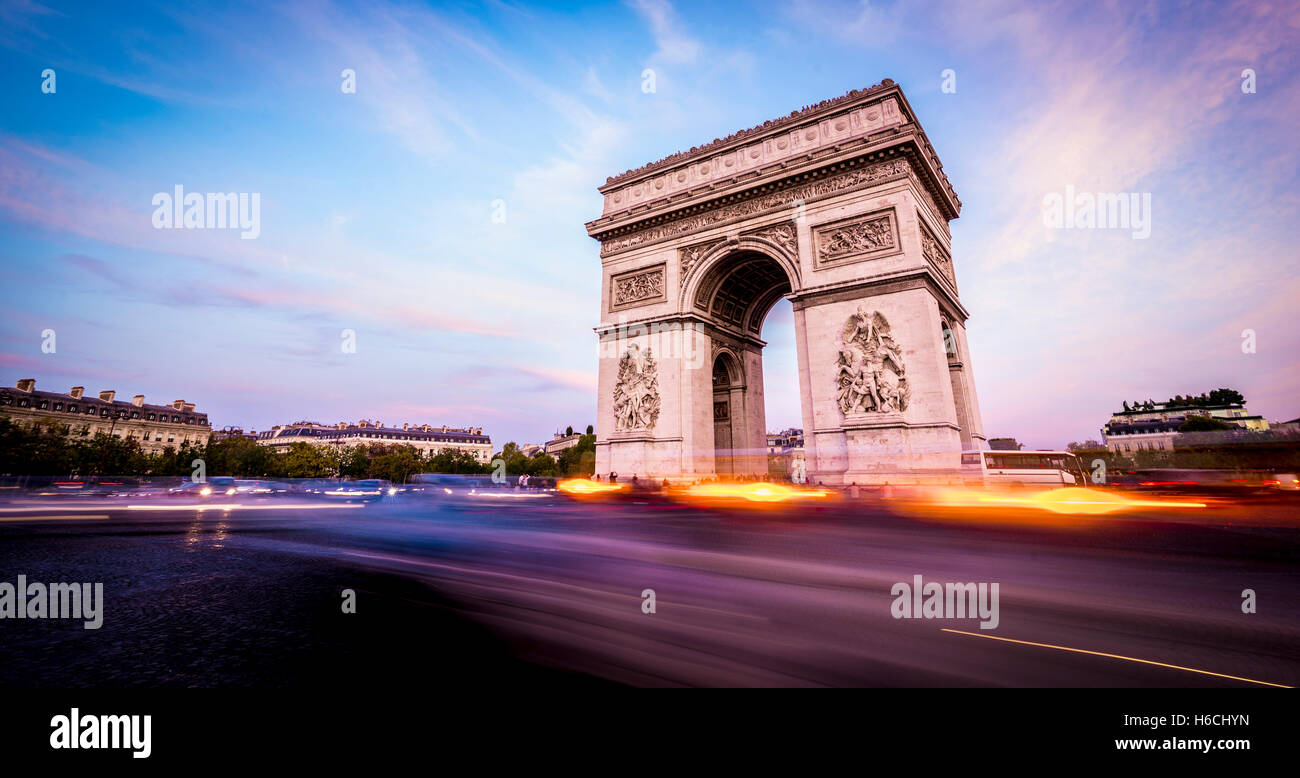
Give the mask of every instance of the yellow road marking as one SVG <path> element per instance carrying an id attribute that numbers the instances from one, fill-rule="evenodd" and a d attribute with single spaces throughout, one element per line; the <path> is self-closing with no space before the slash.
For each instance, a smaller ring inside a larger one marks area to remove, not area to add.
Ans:
<path id="1" fill-rule="evenodd" d="M 1124 660 L 1228 679 L 1281 688 L 1295 688 L 1285 685 L 1218 673 L 1210 671 L 1120 655 L 1049 644 L 1033 642 L 946 628 L 941 631 L 1031 646 L 1055 649 L 1064 651 Z"/>

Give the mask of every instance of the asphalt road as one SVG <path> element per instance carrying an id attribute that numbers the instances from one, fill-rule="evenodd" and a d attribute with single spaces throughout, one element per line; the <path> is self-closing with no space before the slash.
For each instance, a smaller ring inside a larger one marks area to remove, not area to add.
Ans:
<path id="1" fill-rule="evenodd" d="M 558 495 L 502 495 L 328 505 L 268 499 L 200 510 L 161 503 L 132 508 L 118 499 L 0 504 L 0 582 L 103 582 L 103 626 L 89 631 L 73 619 L 0 619 L 0 685 L 11 687 L 436 687 L 454 684 L 562 686 L 613 683 L 652 686 L 816 686 L 1247 687 L 1300 684 L 1300 502 L 1269 500 L 1194 512 L 1150 509 L 1083 519 L 1030 510 L 969 511 L 874 499 L 780 506 L 693 506 L 654 498 L 582 504 Z M 987 630 L 972 618 L 893 618 L 894 585 L 923 582 L 999 584 L 997 626 Z M 1256 613 L 1242 613 L 1244 589 L 1255 591 Z M 356 613 L 343 613 L 344 589 L 355 591 Z M 644 590 L 654 590 L 654 613 L 643 612 Z"/>

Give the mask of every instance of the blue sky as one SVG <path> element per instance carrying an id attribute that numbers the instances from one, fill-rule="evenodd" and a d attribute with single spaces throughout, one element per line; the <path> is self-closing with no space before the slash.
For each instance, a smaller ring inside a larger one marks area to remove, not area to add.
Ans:
<path id="1" fill-rule="evenodd" d="M 965 206 L 953 226 L 953 250 L 986 430 L 1044 448 L 1091 436 L 1121 402 L 1234 386 L 1270 420 L 1300 417 L 1296 125 L 1300 115 L 1300 13 L 1293 4 L 927 2 L 703 4 L 640 0 L 621 4 L 421 3 L 50 4 L 7 2 L 0 11 L 0 79 L 6 99 L 0 122 L 0 364 L 8 382 L 34 376 L 42 389 L 85 387 L 195 402 L 218 424 L 258 428 L 302 418 L 484 426 L 496 442 L 545 440 L 557 427 L 594 423 L 599 248 L 582 227 L 601 212 L 597 188 L 606 177 L 889 76 L 903 85 Z M 1042 198 L 1071 184 L 1078 191 L 1151 193 L 1153 233 L 1145 241 L 1116 230 L 1047 230 L 1042 221 Z M 189 192 L 260 192 L 261 234 L 251 241 L 230 230 L 155 230 L 151 198 L 180 184 Z M 764 326 L 769 429 L 800 425 L 790 310 L 783 302 Z M 42 330 L 56 330 L 57 352 L 41 353 Z M 356 354 L 341 352 L 342 330 L 356 331 Z M 340 90 L 345 67 L 356 72 L 356 94 Z M 1245 328 L 1256 331 L 1256 353 L 1240 349 Z M 56 71 L 56 92 L 41 92 L 44 69 Z M 1256 71 L 1256 92 L 1240 89 L 1245 68 Z M 940 90 L 945 68 L 956 73 L 956 92 Z M 655 92 L 641 90 L 644 69 L 655 70 Z M 496 199 L 505 203 L 505 222 L 492 221 Z"/>

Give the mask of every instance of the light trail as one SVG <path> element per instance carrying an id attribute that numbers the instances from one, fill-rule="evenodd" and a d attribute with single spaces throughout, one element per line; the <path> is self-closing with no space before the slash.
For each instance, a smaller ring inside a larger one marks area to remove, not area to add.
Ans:
<path id="1" fill-rule="evenodd" d="M 83 515 L 68 515 L 45 515 L 23 516 L 12 516 L 0 517 L 0 522 L 13 522 L 44 521 L 57 520 L 61 521 L 68 520 L 106 520 L 110 517 L 106 514 L 94 515 L 85 514 Z"/>
<path id="2" fill-rule="evenodd" d="M 1124 495 L 1092 488 L 1065 487 L 1029 493 L 985 492 L 968 489 L 943 489 L 931 504 L 959 507 L 975 507 L 996 504 L 1036 508 L 1062 514 L 1104 514 L 1132 508 L 1206 508 L 1207 503 L 1133 499 Z"/>
<path id="3" fill-rule="evenodd" d="M 803 489 L 787 485 L 768 482 L 724 482 L 720 483 L 703 483 L 690 486 L 686 491 L 688 496 L 706 499 L 731 498 L 739 498 L 755 502 L 780 502 L 798 499 L 818 499 L 827 497 L 831 492 L 823 489 Z"/>
<path id="4" fill-rule="evenodd" d="M 942 628 L 940 631 L 1030 646 L 1048 648 L 1063 651 L 1123 660 L 1217 677 L 1279 688 L 1295 688 L 1286 685 L 1252 679 L 1166 663 L 1121 655 L 1062 646 L 1014 639 L 947 628 Z"/>
<path id="5" fill-rule="evenodd" d="M 133 505 L 121 506 L 124 510 L 146 511 L 223 510 L 305 510 L 328 509 L 352 509 L 363 508 L 365 504 L 311 504 L 267 505 L 250 505 L 234 503 L 227 504 L 215 503 L 211 504 L 142 505 Z"/>
<path id="6" fill-rule="evenodd" d="M 622 491 L 626 488 L 628 484 L 599 482 L 583 478 L 561 480 L 557 487 L 560 491 L 570 494 L 577 495 L 598 494 Z"/>
<path id="7" fill-rule="evenodd" d="M 10 507 L 0 508 L 0 513 L 20 513 L 24 511 L 30 511 L 37 510 L 47 512 L 70 511 L 68 512 L 80 511 L 84 511 L 88 506 L 84 504 L 71 506 L 49 506 L 36 503 L 25 507 Z"/>

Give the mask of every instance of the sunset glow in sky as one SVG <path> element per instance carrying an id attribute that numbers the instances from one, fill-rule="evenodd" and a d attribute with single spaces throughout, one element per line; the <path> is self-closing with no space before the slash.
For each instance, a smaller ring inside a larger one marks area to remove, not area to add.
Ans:
<path id="1" fill-rule="evenodd" d="M 1269 421 L 1300 417 L 1297 127 L 1300 123 L 1300 7 L 1293 3 L 807 2 L 726 5 L 638 1 L 588 4 L 253 3 L 3 4 L 0 8 L 0 79 L 6 100 L 0 123 L 0 381 L 34 377 L 40 389 L 144 393 L 150 402 L 193 401 L 218 426 L 257 428 L 299 419 L 483 426 L 495 443 L 544 441 L 558 428 L 594 424 L 600 253 L 582 225 L 600 214 L 605 177 L 889 77 L 903 86 L 964 205 L 951 230 L 958 287 L 968 310 L 971 359 L 986 432 L 1043 448 L 1092 437 L 1121 402 L 1234 387 Z M 1042 199 L 1071 185 L 1076 191 L 1151 193 L 1151 237 L 1135 240 L 1128 230 L 1052 230 L 1043 225 Z M 179 185 L 191 192 L 260 192 L 260 236 L 242 241 L 237 230 L 155 230 L 152 198 Z M 764 325 L 768 428 L 800 426 L 790 305 L 782 302 Z M 344 68 L 356 71 L 356 94 L 340 90 Z M 56 71 L 57 92 L 42 93 L 42 70 Z M 57 332 L 57 353 L 40 350 L 45 329 Z M 356 332 L 356 354 L 339 348 L 344 329 Z M 1245 329 L 1256 331 L 1257 353 L 1242 353 Z M 940 90 L 945 69 L 955 72 L 956 93 Z M 1247 68 L 1257 73 L 1254 94 L 1240 88 Z M 655 92 L 641 90 L 646 68 L 655 70 Z M 504 201 L 504 224 L 492 220 L 496 200 Z"/>

